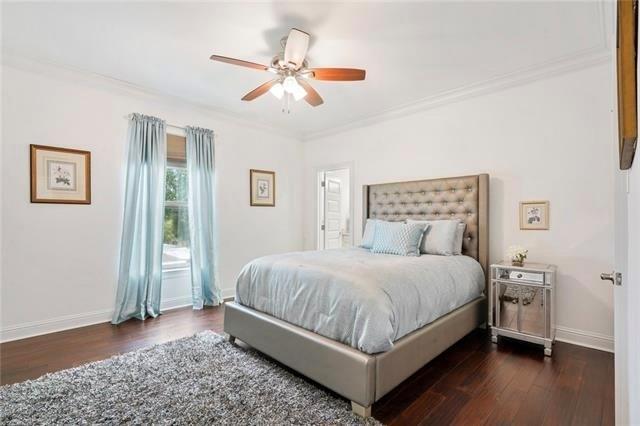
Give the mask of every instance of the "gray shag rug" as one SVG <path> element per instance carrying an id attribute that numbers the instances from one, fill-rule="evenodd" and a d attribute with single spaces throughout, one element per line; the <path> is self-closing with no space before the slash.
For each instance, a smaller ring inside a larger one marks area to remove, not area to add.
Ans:
<path id="1" fill-rule="evenodd" d="M 40 378 L 0 388 L 0 424 L 261 424 L 381 424 L 372 419 L 361 419 L 351 412 L 350 403 L 290 372 L 254 351 L 240 348 L 229 343 L 221 336 L 208 330 L 190 337 L 125 354 L 71 369 L 45 375 Z"/>

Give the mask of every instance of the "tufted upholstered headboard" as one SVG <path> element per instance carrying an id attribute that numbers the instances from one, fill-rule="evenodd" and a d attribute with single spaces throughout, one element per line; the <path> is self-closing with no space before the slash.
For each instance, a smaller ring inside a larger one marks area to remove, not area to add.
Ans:
<path id="1" fill-rule="evenodd" d="M 458 218 L 467 224 L 463 242 L 462 254 L 475 258 L 482 266 L 488 278 L 489 250 L 488 238 L 489 224 L 489 174 L 480 174 L 468 176 L 368 185 L 363 186 L 363 228 L 367 218 L 372 218 L 393 221 L 401 221 L 406 219 L 429 220 Z"/>

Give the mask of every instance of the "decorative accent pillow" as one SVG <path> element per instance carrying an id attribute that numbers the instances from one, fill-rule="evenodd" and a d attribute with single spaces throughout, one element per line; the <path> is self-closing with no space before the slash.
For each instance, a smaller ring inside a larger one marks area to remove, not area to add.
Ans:
<path id="1" fill-rule="evenodd" d="M 408 219 L 407 224 L 422 224 L 429 225 L 424 235 L 420 248 L 420 252 L 426 254 L 445 255 L 449 256 L 454 254 L 457 233 L 460 220 L 456 219 L 450 220 L 439 220 L 419 221 Z"/>
<path id="2" fill-rule="evenodd" d="M 462 253 L 462 247 L 464 236 L 464 232 L 466 228 L 466 224 L 464 222 L 460 222 L 458 226 L 455 239 L 453 251 L 453 255 L 461 255 Z"/>
<path id="3" fill-rule="evenodd" d="M 361 242 L 360 247 L 368 249 L 372 249 L 374 238 L 376 227 L 376 223 L 379 222 L 377 219 L 367 219 Z"/>
<path id="4" fill-rule="evenodd" d="M 424 232 L 428 225 L 423 223 L 415 223 L 409 224 L 402 222 L 392 222 L 378 221 L 376 226 L 373 244 L 371 251 L 375 253 L 379 253 L 392 254 L 404 256 L 420 256 L 420 245 Z"/>

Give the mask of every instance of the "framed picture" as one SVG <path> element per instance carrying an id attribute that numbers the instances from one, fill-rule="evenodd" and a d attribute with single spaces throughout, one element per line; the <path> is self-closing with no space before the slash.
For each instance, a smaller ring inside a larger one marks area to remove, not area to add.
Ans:
<path id="1" fill-rule="evenodd" d="M 269 171 L 250 169 L 250 206 L 260 206 L 275 207 L 275 172 Z"/>
<path id="2" fill-rule="evenodd" d="M 520 202 L 520 230 L 549 230 L 549 201 L 527 201 L 525 202 Z"/>
<path id="3" fill-rule="evenodd" d="M 87 204 L 91 204 L 91 154 L 87 151 L 31 144 L 30 149 L 30 194 L 32 203 Z"/>

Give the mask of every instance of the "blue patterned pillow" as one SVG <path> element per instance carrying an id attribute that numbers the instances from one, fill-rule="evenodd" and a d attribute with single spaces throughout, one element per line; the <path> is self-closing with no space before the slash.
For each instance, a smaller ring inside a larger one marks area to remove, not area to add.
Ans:
<path id="1" fill-rule="evenodd" d="M 372 248 L 375 233 L 376 223 L 379 221 L 376 219 L 367 219 L 361 242 L 360 247 L 368 249 Z"/>
<path id="2" fill-rule="evenodd" d="M 427 229 L 428 225 L 423 223 L 419 223 L 408 224 L 401 222 L 392 222 L 378 221 L 376 224 L 374 239 L 371 251 L 375 253 L 379 253 L 392 254 L 404 256 L 420 256 L 420 245 L 424 231 Z"/>

